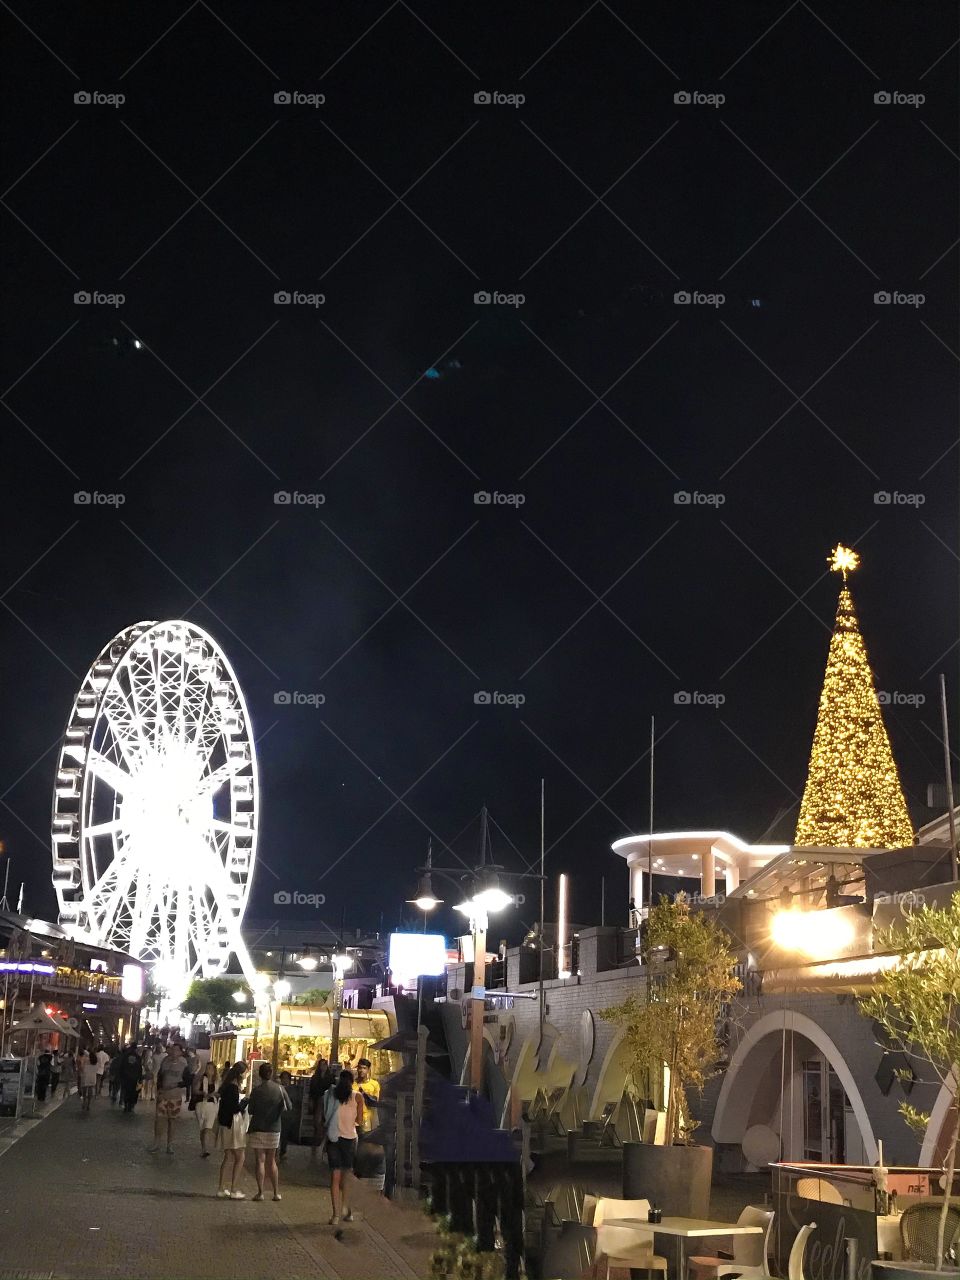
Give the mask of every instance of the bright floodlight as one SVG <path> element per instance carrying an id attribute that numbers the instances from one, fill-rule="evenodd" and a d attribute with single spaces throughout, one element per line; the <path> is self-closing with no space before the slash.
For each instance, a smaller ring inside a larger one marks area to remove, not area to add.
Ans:
<path id="1" fill-rule="evenodd" d="M 817 910 L 811 911 L 787 910 L 779 912 L 774 916 L 771 926 L 771 935 L 777 946 L 786 951 L 798 952 L 813 959 L 835 958 L 853 942 L 853 925 L 848 918 L 838 916 L 835 910 Z"/>
<path id="2" fill-rule="evenodd" d="M 186 978 L 223 974 L 233 951 L 246 972 L 253 972 L 239 931 L 254 867 L 258 822 L 258 779 L 252 731 L 244 699 L 229 662 L 213 639 L 192 623 L 171 621 L 139 623 L 122 631 L 101 651 L 83 680 L 69 717 L 58 760 L 52 818 L 53 876 L 62 924 L 68 932 L 149 962 L 161 962 Z"/>
<path id="3" fill-rule="evenodd" d="M 248 998 L 246 991 L 239 989 L 232 992 L 232 999 L 238 1004 L 245 1004 Z"/>
<path id="4" fill-rule="evenodd" d="M 304 954 L 298 958 L 297 963 L 300 967 L 307 971 L 311 971 L 316 969 L 318 965 L 318 961 L 317 957 L 309 954 Z"/>
<path id="5" fill-rule="evenodd" d="M 513 896 L 506 892 L 498 885 L 491 885 L 475 894 L 473 900 L 474 905 L 489 913 L 497 912 L 512 904 Z"/>
<path id="6" fill-rule="evenodd" d="M 332 957 L 332 967 L 337 977 L 342 977 L 353 966 L 354 960 L 353 956 L 346 953 L 335 953 Z"/>
<path id="7" fill-rule="evenodd" d="M 278 978 L 273 983 L 273 988 L 274 994 L 277 999 L 282 1001 L 290 993 L 291 985 L 286 979 Z"/>

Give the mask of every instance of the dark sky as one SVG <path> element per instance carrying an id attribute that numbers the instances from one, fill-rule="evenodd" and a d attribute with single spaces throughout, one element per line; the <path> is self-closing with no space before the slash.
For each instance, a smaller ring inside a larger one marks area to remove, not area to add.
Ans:
<path id="1" fill-rule="evenodd" d="M 324 3 L 25 4 L 5 5 L 4 416 L 1 829 L 31 911 L 53 913 L 48 830 L 55 748 L 81 675 L 110 636 L 140 618 L 188 618 L 210 631 L 234 662 L 260 742 L 262 833 L 251 911 L 268 916 L 278 888 L 326 893 L 325 920 L 394 925 L 432 831 L 437 861 L 473 860 L 480 803 L 495 817 L 494 852 L 513 869 L 538 853 L 540 777 L 546 778 L 548 867 L 574 874 L 574 916 L 598 918 L 601 875 L 620 909 L 625 874 L 609 842 L 646 826 L 649 717 L 657 720 L 657 828 L 727 827 L 748 840 L 792 836 L 839 585 L 825 558 L 839 539 L 863 554 L 853 587 L 879 688 L 902 695 L 886 716 L 914 822 L 927 821 L 926 783 L 942 779 L 936 673 L 958 690 L 956 7 L 951 3 L 526 4 Z M 278 690 L 324 694 L 323 707 L 275 705 Z M 123 506 L 74 505 L 76 490 L 123 494 Z M 324 495 L 323 505 L 275 505 L 279 490 Z M 325 295 L 321 306 L 274 304 L 276 291 Z M 125 295 L 121 306 L 73 303 L 79 290 Z M 523 706 L 474 704 L 478 690 L 523 696 Z M 126 95 L 122 105 L 74 103 L 76 92 Z M 476 491 L 523 496 L 522 504 L 475 504 Z M 676 703 L 679 691 L 724 696 L 723 705 Z M 522 304 L 473 302 L 478 291 L 524 296 Z M 474 102 L 479 93 L 525 96 L 525 102 Z M 725 300 L 676 304 L 682 290 Z M 274 102 L 294 91 L 326 102 Z M 726 99 L 675 103 L 679 92 Z M 677 503 L 680 491 L 723 498 Z M 875 102 L 877 92 L 926 100 Z"/>

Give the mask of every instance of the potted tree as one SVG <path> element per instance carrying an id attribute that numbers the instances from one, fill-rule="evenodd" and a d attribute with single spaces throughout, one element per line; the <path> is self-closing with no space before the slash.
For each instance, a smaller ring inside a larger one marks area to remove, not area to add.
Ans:
<path id="1" fill-rule="evenodd" d="M 664 898 L 651 910 L 641 955 L 647 975 L 643 992 L 601 1012 L 601 1017 L 621 1027 L 632 1054 L 634 1079 L 647 1098 L 662 1105 L 665 1115 L 662 1144 L 626 1143 L 624 1154 L 624 1195 L 655 1200 L 668 1213 L 704 1217 L 708 1214 L 713 1149 L 694 1143 L 695 1122 L 689 1101 L 719 1069 L 722 1046 L 719 1033 L 727 1005 L 741 985 L 733 970 L 737 960 L 726 934 L 700 913 L 692 913 L 684 894 L 672 902 Z"/>
<path id="2" fill-rule="evenodd" d="M 944 1085 L 952 1099 L 950 1128 L 944 1170 L 944 1199 L 940 1215 L 937 1246 L 938 1270 L 949 1269 L 956 1275 L 956 1263 L 944 1268 L 945 1235 L 960 1138 L 960 1110 L 957 1106 L 958 1074 L 960 1067 L 960 893 L 954 893 L 947 907 L 924 906 L 905 913 L 902 922 L 876 934 L 874 951 L 895 954 L 899 961 L 875 978 L 873 993 L 859 1001 L 861 1011 L 878 1023 L 887 1042 L 920 1068 L 916 1074 Z M 899 1109 L 906 1122 L 919 1132 L 925 1131 L 932 1117 L 903 1100 Z"/>

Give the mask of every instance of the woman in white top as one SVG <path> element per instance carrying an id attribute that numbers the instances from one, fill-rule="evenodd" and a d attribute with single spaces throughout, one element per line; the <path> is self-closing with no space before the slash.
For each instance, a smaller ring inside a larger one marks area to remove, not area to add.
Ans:
<path id="1" fill-rule="evenodd" d="M 93 1050 L 81 1056 L 79 1068 L 79 1088 L 82 1111 L 89 1111 L 96 1086 L 102 1077 L 102 1073 L 98 1072 L 98 1060 L 97 1055 Z"/>
<path id="2" fill-rule="evenodd" d="M 347 1206 L 347 1191 L 356 1155 L 358 1127 L 362 1127 L 363 1109 L 363 1094 L 354 1091 L 354 1078 L 352 1072 L 345 1070 L 340 1073 L 338 1083 L 325 1094 L 323 1108 L 327 1137 L 326 1151 L 331 1172 L 331 1198 L 333 1211 L 330 1224 L 337 1227 L 341 1220 L 348 1222 L 353 1220 L 353 1213 Z"/>

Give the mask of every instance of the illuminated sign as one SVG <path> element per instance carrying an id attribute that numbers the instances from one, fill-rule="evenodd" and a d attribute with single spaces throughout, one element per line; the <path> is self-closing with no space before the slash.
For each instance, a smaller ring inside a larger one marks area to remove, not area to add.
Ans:
<path id="1" fill-rule="evenodd" d="M 139 965 L 128 963 L 124 963 L 122 971 L 121 995 L 123 1000 L 132 1003 L 139 1003 L 143 997 L 143 971 Z"/>
<path id="2" fill-rule="evenodd" d="M 443 935 L 418 933 L 391 933 L 389 948 L 389 966 L 395 977 L 437 976 L 444 973 L 447 961 L 446 942 Z"/>
<path id="3" fill-rule="evenodd" d="M 54 966 L 39 963 L 27 962 L 6 962 L 0 962 L 0 972 L 12 972 L 35 973 L 51 975 L 55 972 Z"/>

